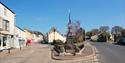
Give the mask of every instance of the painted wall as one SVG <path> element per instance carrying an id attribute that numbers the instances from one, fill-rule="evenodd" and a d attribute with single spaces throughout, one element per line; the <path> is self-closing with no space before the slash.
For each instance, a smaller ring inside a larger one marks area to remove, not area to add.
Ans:
<path id="1" fill-rule="evenodd" d="M 16 31 L 15 35 L 14 44 L 14 48 L 17 48 L 25 46 L 26 42 L 26 36 L 25 32 L 21 29 L 15 26 L 15 33 Z"/>
<path id="2" fill-rule="evenodd" d="M 55 31 L 56 32 L 50 32 L 48 35 L 48 39 L 49 43 L 53 42 L 53 40 L 58 40 L 58 39 L 63 41 L 64 43 L 66 41 L 66 37 L 63 36 L 59 33 Z"/>
<path id="3" fill-rule="evenodd" d="M 2 28 L 2 20 L 4 19 L 9 21 L 9 31 L 1 31 L 1 33 L 14 35 L 14 31 L 15 19 L 15 14 L 14 14 L 9 10 L 0 3 L 0 20 L 1 18 L 0 23 L 0 28 Z M 6 15 L 4 15 L 4 9 L 6 8 Z"/>
<path id="4" fill-rule="evenodd" d="M 4 49 L 12 47 L 13 41 L 14 38 L 13 38 L 15 31 L 14 33 L 15 19 L 15 14 L 7 8 L 7 7 L 0 3 L 0 28 L 3 29 L 3 20 L 7 20 L 9 22 L 9 26 L 8 30 L 10 31 L 1 30 L 0 33 L 0 40 L 1 44 L 0 45 L 0 49 Z M 6 8 L 6 13 L 5 11 Z M 3 43 L 4 43 L 4 44 L 3 45 Z M 7 45 L 4 45 L 5 44 Z"/>
<path id="5" fill-rule="evenodd" d="M 39 35 L 33 34 L 33 42 L 38 42 L 43 41 L 43 35 Z"/>
<path id="6" fill-rule="evenodd" d="M 26 29 L 24 29 L 26 35 L 26 39 L 32 39 L 33 37 L 32 33 Z"/>

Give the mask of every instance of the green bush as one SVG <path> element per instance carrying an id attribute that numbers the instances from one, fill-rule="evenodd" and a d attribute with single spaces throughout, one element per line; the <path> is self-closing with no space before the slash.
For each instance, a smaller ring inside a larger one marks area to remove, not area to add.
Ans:
<path id="1" fill-rule="evenodd" d="M 98 36 L 98 40 L 96 41 L 101 42 L 106 42 L 108 40 L 108 36 L 110 36 L 105 32 L 104 32 L 99 35 Z"/>
<path id="2" fill-rule="evenodd" d="M 54 50 L 59 53 L 66 51 L 64 49 L 64 45 L 63 41 L 59 40 L 54 40 L 53 44 L 54 46 Z"/>

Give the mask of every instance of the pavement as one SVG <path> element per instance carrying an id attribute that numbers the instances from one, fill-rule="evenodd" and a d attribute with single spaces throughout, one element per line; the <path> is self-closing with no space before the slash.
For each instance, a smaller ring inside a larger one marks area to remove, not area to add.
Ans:
<path id="1" fill-rule="evenodd" d="M 117 45 L 112 44 L 107 42 L 101 42 L 103 43 L 97 42 L 92 42 L 90 43 L 98 49 L 98 54 L 100 54 L 99 57 L 99 63 L 125 63 L 125 46 Z"/>
<path id="2" fill-rule="evenodd" d="M 24 47 L 21 51 L 17 49 L 16 48 L 14 52 L 14 50 L 12 51 L 11 52 L 11 53 L 6 55 L 5 53 L 1 58 L 0 56 L 0 63 L 50 63 L 51 62 L 50 49 L 48 46 L 49 45 L 38 44 L 34 44 L 29 47 L 27 48 Z M 4 54 L 2 53 L 0 53 L 0 54 Z"/>
<path id="3" fill-rule="evenodd" d="M 27 49 L 26 47 L 22 47 L 21 49 L 18 48 L 10 49 L 10 51 L 8 50 L 7 49 L 0 52 L 0 58 L 8 56 L 13 55 L 17 53 L 19 53 Z"/>

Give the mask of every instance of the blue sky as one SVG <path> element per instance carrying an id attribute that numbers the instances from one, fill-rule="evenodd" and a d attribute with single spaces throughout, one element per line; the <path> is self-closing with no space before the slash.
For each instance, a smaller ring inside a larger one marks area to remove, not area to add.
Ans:
<path id="1" fill-rule="evenodd" d="M 125 0 L 0 0 L 2 2 L 16 13 L 16 24 L 20 27 L 22 28 L 27 27 L 33 30 L 37 30 L 45 33 L 46 31 L 47 33 L 52 26 L 56 27 L 59 31 L 63 33 L 67 32 L 67 28 L 68 16 L 68 9 L 72 10 L 71 11 L 71 18 L 74 22 L 78 20 L 80 20 L 81 24 L 82 27 L 87 30 L 90 30 L 94 28 L 97 28 L 104 25 L 105 26 L 109 26 L 110 28 L 116 25 L 120 26 L 125 27 Z"/>

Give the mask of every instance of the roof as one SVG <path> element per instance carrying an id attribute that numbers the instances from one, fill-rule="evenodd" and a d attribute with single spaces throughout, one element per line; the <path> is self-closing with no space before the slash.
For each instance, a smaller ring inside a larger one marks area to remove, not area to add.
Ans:
<path id="1" fill-rule="evenodd" d="M 32 31 L 26 28 L 24 28 L 24 31 L 28 31 L 28 32 L 32 33 Z"/>
<path id="2" fill-rule="evenodd" d="M 59 32 L 56 28 L 52 27 L 48 33 L 49 34 L 55 31 L 56 32 L 60 34 L 61 36 L 65 36 Z"/>
<path id="3" fill-rule="evenodd" d="M 31 31 L 35 34 L 38 34 L 44 36 L 44 34 L 42 32 L 38 31 Z"/>
<path id="4" fill-rule="evenodd" d="M 14 14 L 15 14 L 12 10 L 5 5 L 0 1 L 0 5 L 1 4 L 4 6 Z"/>
<path id="5" fill-rule="evenodd" d="M 23 29 L 16 25 L 17 28 L 23 31 L 25 31 Z"/>

